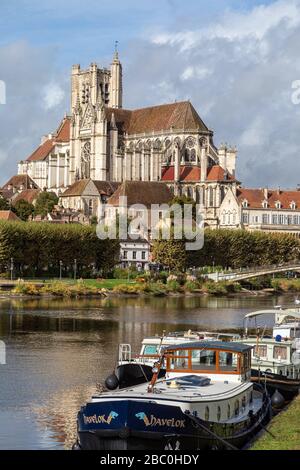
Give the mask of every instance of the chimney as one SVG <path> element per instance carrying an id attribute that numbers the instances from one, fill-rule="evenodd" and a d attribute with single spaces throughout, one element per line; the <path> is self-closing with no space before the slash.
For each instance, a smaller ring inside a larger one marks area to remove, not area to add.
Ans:
<path id="1" fill-rule="evenodd" d="M 268 188 L 264 188 L 263 191 L 265 200 L 268 200 Z"/>

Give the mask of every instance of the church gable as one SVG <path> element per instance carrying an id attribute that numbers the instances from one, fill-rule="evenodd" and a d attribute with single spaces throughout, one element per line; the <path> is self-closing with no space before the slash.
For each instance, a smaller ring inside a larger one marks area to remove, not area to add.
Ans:
<path id="1" fill-rule="evenodd" d="M 92 125 L 95 115 L 95 110 L 92 104 L 90 103 L 89 103 L 84 113 L 81 123 L 81 129 L 90 129 Z"/>

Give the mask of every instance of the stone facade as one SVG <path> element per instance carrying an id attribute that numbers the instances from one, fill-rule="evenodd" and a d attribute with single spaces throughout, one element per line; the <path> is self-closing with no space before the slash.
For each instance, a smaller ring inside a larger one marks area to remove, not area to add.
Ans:
<path id="1" fill-rule="evenodd" d="M 60 196 L 70 186 L 81 180 L 106 181 L 121 183 L 125 181 L 165 182 L 175 195 L 185 194 L 201 204 L 205 210 L 206 224 L 217 228 L 219 208 L 228 189 L 240 185 L 235 177 L 237 151 L 233 148 L 224 146 L 217 148 L 214 143 L 213 131 L 208 128 L 189 101 L 178 102 L 133 110 L 123 109 L 122 66 L 116 50 L 110 69 L 100 68 L 94 63 L 87 69 L 83 69 L 78 65 L 73 66 L 71 78 L 71 105 L 70 116 L 66 116 L 55 133 L 46 136 L 33 154 L 19 164 L 18 173 L 29 175 L 39 188 L 54 191 Z M 78 200 L 73 208 L 78 209 Z"/>
<path id="2" fill-rule="evenodd" d="M 300 191 L 280 190 L 281 189 L 274 190 L 266 188 L 261 189 L 247 188 L 232 188 L 227 193 L 219 209 L 219 228 L 242 228 L 250 231 L 257 230 L 268 232 L 280 232 L 293 234 L 298 237 L 300 236 Z"/>

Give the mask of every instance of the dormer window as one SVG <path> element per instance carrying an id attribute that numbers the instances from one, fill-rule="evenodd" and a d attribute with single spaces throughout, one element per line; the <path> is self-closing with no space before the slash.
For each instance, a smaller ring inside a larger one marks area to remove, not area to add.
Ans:
<path id="1" fill-rule="evenodd" d="M 247 200 L 243 200 L 242 205 L 243 208 L 247 208 L 248 206 L 248 201 Z"/>
<path id="2" fill-rule="evenodd" d="M 280 209 L 281 207 L 281 202 L 280 201 L 276 201 L 275 204 L 276 209 Z"/>
<path id="3" fill-rule="evenodd" d="M 265 209 L 269 208 L 268 207 L 268 201 L 264 200 L 262 203 L 262 207 Z"/>
<path id="4" fill-rule="evenodd" d="M 290 204 L 290 208 L 293 210 L 297 209 L 296 208 L 296 204 L 293 200 Z"/>

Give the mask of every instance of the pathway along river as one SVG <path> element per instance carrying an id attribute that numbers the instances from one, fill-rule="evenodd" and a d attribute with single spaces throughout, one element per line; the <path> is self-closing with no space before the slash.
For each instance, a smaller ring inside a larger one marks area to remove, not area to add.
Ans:
<path id="1" fill-rule="evenodd" d="M 104 379 L 112 370 L 116 360 L 118 343 L 127 342 L 132 344 L 134 351 L 138 351 L 142 337 L 166 331 L 178 331 L 186 329 L 230 330 L 242 328 L 243 317 L 249 311 L 272 306 L 279 303 L 286 304 L 294 301 L 294 296 L 274 297 L 261 297 L 251 296 L 230 298 L 196 297 L 122 299 L 118 298 L 102 300 L 14 300 L 0 299 L 0 339 L 6 343 L 6 365 L 0 365 L 0 449 L 69 449 L 74 441 L 76 430 L 76 415 L 81 405 L 95 392 L 97 383 L 103 383 Z"/>

